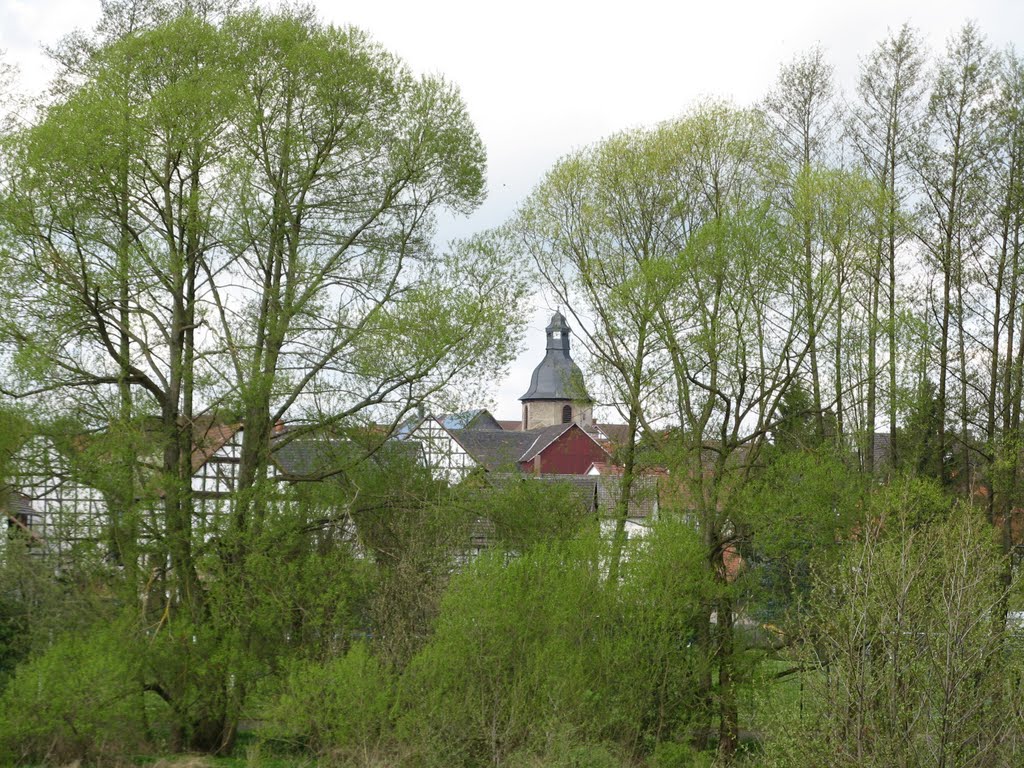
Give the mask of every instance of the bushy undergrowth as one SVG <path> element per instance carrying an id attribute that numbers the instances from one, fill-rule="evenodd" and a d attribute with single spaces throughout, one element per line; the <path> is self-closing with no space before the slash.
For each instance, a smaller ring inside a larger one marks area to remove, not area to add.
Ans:
<path id="1" fill-rule="evenodd" d="M 69 635 L 56 639 L 51 646 L 19 665 L 0 697 L 0 764 L 62 764 L 76 760 L 98 761 L 111 755 L 122 755 L 138 748 L 147 741 L 145 715 L 147 705 L 139 679 L 136 656 L 124 642 L 125 634 L 119 626 L 99 626 L 86 633 Z"/>
<path id="2" fill-rule="evenodd" d="M 624 582 L 615 586 L 605 578 L 610 549 L 595 535 L 559 544 L 543 545 L 517 558 L 494 550 L 454 580 L 446 596 L 432 641 L 413 660 L 401 682 L 398 723 L 400 739 L 418 746 L 423 763 L 430 765 L 471 766 L 519 761 L 572 766 L 572 749 L 587 747 L 594 755 L 608 756 L 607 764 L 648 753 L 659 740 L 687 738 L 688 719 L 699 706 L 694 694 L 701 661 L 692 640 L 700 591 L 705 585 L 694 532 L 666 522 L 641 547 L 646 551 L 631 550 Z"/>
<path id="3" fill-rule="evenodd" d="M 340 762 L 348 758 L 358 759 L 377 753 L 390 733 L 388 725 L 394 690 L 393 676 L 375 657 L 366 643 L 359 642 L 346 653 L 326 662 L 302 661 L 294 663 L 284 677 L 279 690 L 262 714 L 265 719 L 264 736 L 279 747 L 298 748 L 332 756 Z"/>

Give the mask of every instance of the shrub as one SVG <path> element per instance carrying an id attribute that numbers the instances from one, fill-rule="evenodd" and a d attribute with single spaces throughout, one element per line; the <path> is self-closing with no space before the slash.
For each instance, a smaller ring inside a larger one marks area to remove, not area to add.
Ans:
<path id="1" fill-rule="evenodd" d="M 135 656 L 125 642 L 126 634 L 117 625 L 59 638 L 48 648 L 18 666 L 0 698 L 0 763 L 70 762 L 76 760 L 92 760 L 138 748 L 145 740 L 143 693 L 136 667 Z"/>
<path id="2" fill-rule="evenodd" d="M 714 762 L 714 758 L 706 753 L 697 752 L 691 745 L 665 741 L 658 743 L 651 758 L 650 763 L 651 768 L 709 768 Z"/>
<path id="3" fill-rule="evenodd" d="M 295 663 L 287 674 L 280 689 L 264 713 L 267 723 L 266 734 L 271 739 L 322 754 L 330 753 L 342 761 L 349 755 L 367 755 L 377 751 L 388 734 L 389 724 L 388 714 L 392 703 L 393 682 L 389 673 L 372 654 L 366 643 L 354 644 L 347 653 L 326 662 L 303 661 Z"/>
<path id="4" fill-rule="evenodd" d="M 453 580 L 444 600 L 434 637 L 412 662 L 402 679 L 400 733 L 437 764 L 466 767 L 540 758 L 538 765 L 619 764 L 619 759 L 601 745 L 609 745 L 629 758 L 642 756 L 658 740 L 687 735 L 690 716 L 698 707 L 696 675 L 701 667 L 697 645 L 692 642 L 706 578 L 696 534 L 682 523 L 663 523 L 647 542 L 630 544 L 621 583 L 610 583 L 606 574 L 610 547 L 595 534 L 570 541 L 539 545 L 517 558 L 500 551 L 490 552 Z"/>

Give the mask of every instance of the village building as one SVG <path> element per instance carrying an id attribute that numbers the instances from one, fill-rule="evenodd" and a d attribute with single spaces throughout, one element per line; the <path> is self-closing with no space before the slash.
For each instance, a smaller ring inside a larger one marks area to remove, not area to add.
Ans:
<path id="1" fill-rule="evenodd" d="M 419 446 L 422 461 L 436 477 L 455 485 L 475 473 L 506 483 L 511 478 L 573 485 L 587 508 L 600 518 L 603 530 L 614 529 L 613 516 L 617 514 L 622 472 L 614 465 L 612 453 L 617 439 L 622 439 L 625 425 L 595 423 L 593 415 L 594 400 L 587 391 L 582 372 L 571 356 L 571 330 L 563 315 L 556 311 L 547 327 L 545 355 L 533 371 L 527 391 L 520 397 L 523 418 L 519 421 L 496 420 L 485 408 L 459 413 L 413 417 L 398 429 L 397 438 Z M 665 472 L 640 474 L 634 479 L 627 508 L 627 533 L 640 536 L 658 515 L 659 485 Z"/>
<path id="2" fill-rule="evenodd" d="M 420 461 L 439 480 L 456 485 L 475 473 L 497 479 L 540 480 L 574 485 L 588 509 L 607 521 L 616 511 L 620 482 L 610 453 L 623 425 L 595 424 L 593 417 L 593 400 L 587 392 L 582 372 L 571 356 L 571 330 L 561 313 L 556 311 L 547 327 L 545 355 L 533 372 L 528 388 L 521 398 L 522 422 L 500 422 L 484 408 L 453 414 L 417 415 L 399 426 L 389 444 Z M 101 542 L 108 512 L 104 494 L 75 473 L 72 458 L 40 437 L 14 463 L 22 467 L 17 477 L 9 478 L 10 497 L 5 512 L 9 528 L 27 533 L 40 550 L 64 552 L 79 542 Z M 243 424 L 205 416 L 192 424 L 191 487 L 194 503 L 193 531 L 203 539 L 217 535 L 230 508 L 237 485 Z M 280 424 L 272 439 L 270 475 L 282 482 L 319 482 L 334 474 L 329 466 L 360 453 L 347 440 L 298 436 Z M 629 506 L 629 532 L 638 533 L 657 515 L 658 481 L 654 476 L 636 478 Z M 159 488 L 149 504 L 159 506 Z"/>

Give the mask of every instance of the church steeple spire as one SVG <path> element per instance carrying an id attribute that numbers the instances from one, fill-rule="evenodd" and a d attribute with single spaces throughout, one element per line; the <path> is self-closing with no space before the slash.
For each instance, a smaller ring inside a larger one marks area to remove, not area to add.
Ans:
<path id="1" fill-rule="evenodd" d="M 556 311 L 546 329 L 546 349 L 544 358 L 533 372 L 529 389 L 520 399 L 523 404 L 523 429 L 532 429 L 562 423 L 574 422 L 586 427 L 592 424 L 592 400 L 586 390 L 582 372 L 572 359 L 570 352 L 571 329 L 560 311 Z"/>
<path id="2" fill-rule="evenodd" d="M 571 331 L 564 317 L 561 313 L 556 311 L 546 329 L 547 343 L 546 350 L 560 350 L 568 358 L 570 358 L 570 337 Z"/>

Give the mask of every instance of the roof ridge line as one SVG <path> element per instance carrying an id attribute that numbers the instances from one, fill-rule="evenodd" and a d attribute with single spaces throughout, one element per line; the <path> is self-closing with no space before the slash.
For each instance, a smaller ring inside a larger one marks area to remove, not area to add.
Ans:
<path id="1" fill-rule="evenodd" d="M 521 456 L 519 461 L 526 461 L 530 460 L 540 453 L 566 432 L 574 426 L 580 427 L 574 421 L 569 423 L 558 425 L 552 425 L 541 430 L 541 431 L 527 450 Z M 534 451 L 534 447 L 543 438 L 543 433 L 555 426 L 560 426 L 564 428 L 555 434 L 541 447 Z M 529 459 L 525 458 L 532 453 Z"/>

